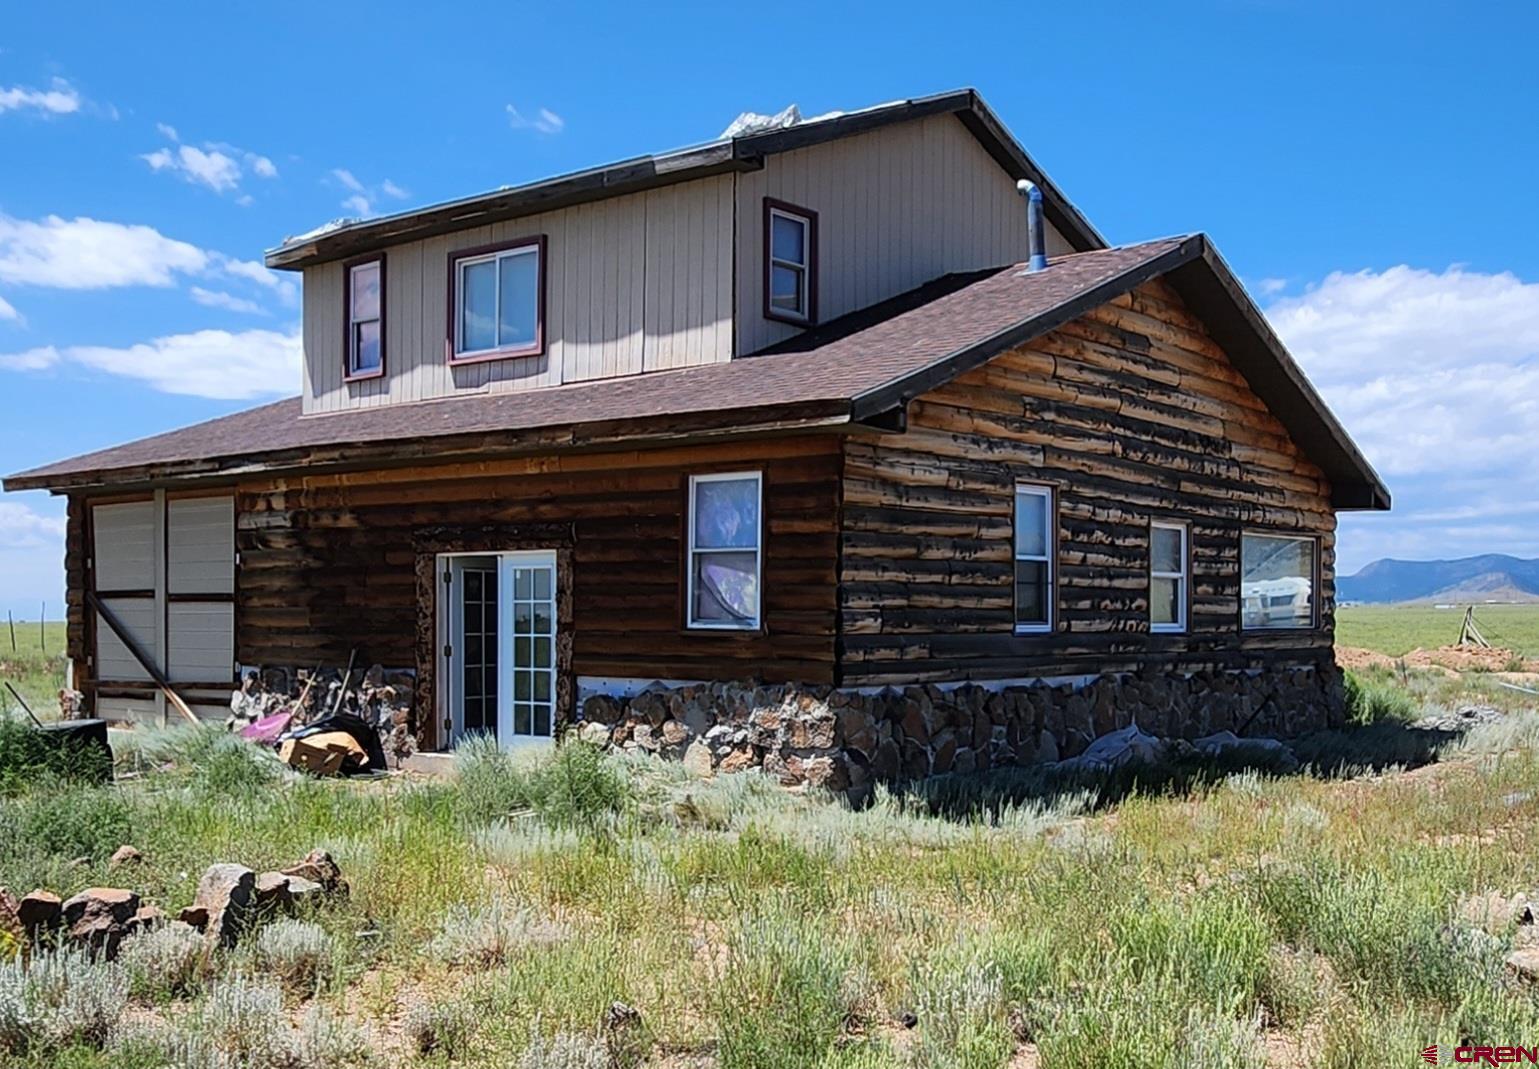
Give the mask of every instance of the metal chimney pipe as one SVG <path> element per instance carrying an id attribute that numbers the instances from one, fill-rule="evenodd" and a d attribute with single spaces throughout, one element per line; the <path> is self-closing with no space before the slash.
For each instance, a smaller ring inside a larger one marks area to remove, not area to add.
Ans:
<path id="1" fill-rule="evenodd" d="M 1045 230 L 1041 192 L 1038 186 L 1029 180 L 1022 179 L 1017 182 L 1017 189 L 1027 200 L 1027 212 L 1029 247 L 1029 260 L 1026 272 L 1034 272 L 1046 269 L 1048 265 L 1045 249 Z"/>

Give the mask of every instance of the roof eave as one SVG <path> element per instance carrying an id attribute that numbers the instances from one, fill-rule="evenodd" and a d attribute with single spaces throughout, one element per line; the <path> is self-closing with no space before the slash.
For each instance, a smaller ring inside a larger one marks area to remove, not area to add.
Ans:
<path id="1" fill-rule="evenodd" d="M 1028 178 L 1044 190 L 1046 216 L 1078 252 L 1107 247 L 1105 239 L 1032 159 L 974 89 L 969 88 L 857 111 L 831 119 L 714 142 L 676 152 L 641 157 L 511 189 L 492 192 L 344 226 L 266 251 L 265 262 L 269 268 L 290 270 L 370 252 L 392 245 L 487 223 L 702 178 L 762 169 L 765 157 L 879 129 L 890 124 L 941 114 L 955 114 L 1002 168 L 1015 179 Z"/>

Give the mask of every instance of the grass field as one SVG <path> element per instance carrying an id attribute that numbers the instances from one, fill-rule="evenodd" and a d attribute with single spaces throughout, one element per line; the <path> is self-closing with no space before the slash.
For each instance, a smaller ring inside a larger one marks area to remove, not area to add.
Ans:
<path id="1" fill-rule="evenodd" d="M 1417 648 L 1431 649 L 1454 643 L 1458 638 L 1465 607 L 1441 609 L 1421 605 L 1409 606 L 1360 605 L 1338 608 L 1336 615 L 1336 640 L 1339 645 L 1366 648 L 1397 657 Z M 1509 648 L 1526 657 L 1539 658 L 1539 604 L 1476 606 L 1475 619 L 1486 638 L 1494 645 Z"/>
<path id="2" fill-rule="evenodd" d="M 12 642 L 13 630 L 0 618 L 0 680 L 8 681 L 15 686 L 38 715 L 46 719 L 57 715 L 57 691 L 64 686 L 65 672 L 64 658 L 66 645 L 65 624 L 61 621 L 50 621 L 40 627 L 38 621 L 14 621 L 14 648 Z M 0 685 L 0 712 L 11 711 L 15 703 L 8 691 Z"/>
<path id="3" fill-rule="evenodd" d="M 0 797 L 0 885 L 71 893 L 89 885 L 130 885 L 170 912 L 188 903 L 204 866 L 225 860 L 268 869 L 323 846 L 338 858 L 352 894 L 293 921 L 271 921 L 228 951 L 169 934 L 131 939 L 117 964 L 41 955 L 28 967 L 0 964 L 0 1065 L 92 1069 L 396 1066 L 622 1069 L 1172 1069 L 1407 1064 L 1432 1041 L 1525 1042 L 1539 1034 L 1539 999 L 1505 977 L 1502 960 L 1518 933 L 1504 897 L 1533 888 L 1539 825 L 1539 718 L 1488 727 L 1435 767 L 1354 778 L 1235 774 L 1189 793 L 1134 795 L 1104 806 L 1087 793 L 969 810 L 989 780 L 943 784 L 952 815 L 935 815 L 924 799 L 884 795 L 862 812 L 826 797 L 793 795 L 752 774 L 690 781 L 678 764 L 606 757 L 575 742 L 531 763 L 472 749 L 456 781 L 341 782 L 291 778 L 261 751 L 213 731 L 144 735 L 122 761 L 137 776 L 103 788 L 44 779 Z M 1377 753 L 1407 729 L 1386 722 L 1326 741 L 1327 749 Z M 126 840 L 144 852 L 143 865 L 111 872 L 106 859 Z"/>

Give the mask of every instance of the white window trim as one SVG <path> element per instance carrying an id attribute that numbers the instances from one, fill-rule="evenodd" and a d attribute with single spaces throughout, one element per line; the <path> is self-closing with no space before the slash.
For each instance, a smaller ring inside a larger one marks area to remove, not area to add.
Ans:
<path id="1" fill-rule="evenodd" d="M 1053 559 L 1056 542 L 1056 496 L 1053 488 L 1047 485 L 1020 483 L 1015 486 L 1011 504 L 1013 555 L 1011 577 L 1012 611 L 1015 616 L 1014 629 L 1015 634 L 1039 634 L 1050 633 L 1054 630 L 1056 602 L 1056 567 Z M 1019 561 L 1042 562 L 1046 567 L 1046 622 L 1020 622 L 1019 617 L 1020 608 L 1016 601 L 1017 582 L 1014 563 Z M 1016 499 L 1023 495 L 1045 497 L 1047 507 L 1045 513 L 1047 528 L 1044 532 L 1045 553 L 1040 555 L 1020 553 L 1020 532 L 1015 529 Z"/>
<path id="2" fill-rule="evenodd" d="M 355 263 L 348 268 L 347 290 L 348 294 L 348 342 L 347 365 L 349 377 L 365 377 L 382 373 L 384 340 L 383 333 L 383 259 L 375 259 L 365 262 Z M 380 290 L 376 313 L 373 317 L 357 318 L 354 314 L 353 303 L 357 294 L 356 275 L 359 271 L 373 268 L 379 278 Z M 369 323 L 380 323 L 380 363 L 377 367 L 365 369 L 359 366 L 359 352 L 357 327 Z"/>
<path id="3" fill-rule="evenodd" d="M 688 486 L 686 584 L 686 628 L 692 630 L 755 631 L 760 629 L 763 615 L 763 544 L 766 525 L 763 508 L 763 473 L 759 471 L 739 471 L 735 472 L 690 475 Z M 755 482 L 758 524 L 753 551 L 755 558 L 755 585 L 758 596 L 755 617 L 750 621 L 697 621 L 695 617 L 695 559 L 700 554 L 749 552 L 745 547 L 700 548 L 696 546 L 696 487 L 702 483 L 751 479 Z"/>
<path id="4" fill-rule="evenodd" d="M 1321 628 L 1320 592 L 1321 560 L 1321 541 L 1318 536 L 1310 534 L 1299 534 L 1257 529 L 1242 529 L 1240 543 L 1239 575 L 1241 586 L 1239 613 L 1240 631 L 1254 633 L 1315 631 Z M 1307 577 L 1310 585 L 1310 618 L 1308 624 L 1301 626 L 1277 625 L 1246 625 L 1245 618 L 1243 586 L 1244 578 L 1244 539 L 1248 536 L 1284 541 L 1311 543 L 1311 574 Z"/>
<path id="5" fill-rule="evenodd" d="M 811 218 L 772 205 L 769 210 L 771 219 L 768 238 L 769 246 L 766 250 L 770 272 L 776 265 L 795 270 L 799 277 L 799 310 L 791 310 L 773 305 L 773 279 L 769 280 L 770 306 L 775 315 L 804 322 L 810 321 L 811 244 L 813 224 Z M 777 257 L 774 251 L 774 231 L 773 220 L 778 217 L 798 224 L 802 231 L 803 262 Z"/>
<path id="6" fill-rule="evenodd" d="M 503 353 L 512 355 L 536 351 L 540 343 L 539 333 L 542 328 L 539 298 L 544 268 L 539 241 L 531 241 L 484 254 L 456 258 L 454 272 L 455 299 L 454 348 L 452 356 L 453 361 L 468 361 Z M 532 342 L 518 345 L 503 345 L 499 342 L 488 348 L 469 350 L 463 348 L 464 305 L 466 294 L 464 275 L 468 267 L 489 262 L 497 264 L 493 318 L 494 332 L 500 332 L 501 321 L 500 308 L 502 289 L 500 282 L 501 260 L 532 254 L 535 258 L 536 339 Z"/>
<path id="7" fill-rule="evenodd" d="M 1184 633 L 1187 629 L 1188 575 L 1189 571 L 1188 548 L 1188 526 L 1184 523 L 1172 521 L 1151 521 L 1150 544 L 1150 567 L 1151 591 L 1153 579 L 1172 579 L 1177 581 L 1177 620 L 1173 623 L 1157 623 L 1152 621 L 1153 605 L 1151 593 L 1150 606 L 1151 619 L 1150 628 L 1152 633 Z M 1154 530 L 1173 530 L 1179 533 L 1179 554 L 1180 570 L 1175 572 L 1158 570 L 1154 567 L 1153 550 L 1153 534 Z"/>

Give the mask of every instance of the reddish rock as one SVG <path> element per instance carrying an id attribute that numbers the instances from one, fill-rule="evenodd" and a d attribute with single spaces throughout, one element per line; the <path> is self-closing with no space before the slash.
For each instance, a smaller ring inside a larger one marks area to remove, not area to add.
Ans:
<path id="1" fill-rule="evenodd" d="M 99 952 L 110 958 L 115 956 L 117 949 L 128 930 L 127 924 L 140 907 L 140 897 L 132 891 L 114 888 L 95 887 L 86 889 L 63 903 L 61 909 L 61 919 L 68 938 L 78 944 Z"/>
<path id="2" fill-rule="evenodd" d="M 17 910 L 17 915 L 28 938 L 35 941 L 45 933 L 51 931 L 60 925 L 62 914 L 62 901 L 58 895 L 42 889 L 35 889 L 20 900 Z"/>
<path id="3" fill-rule="evenodd" d="M 935 737 L 932 748 L 932 761 L 931 768 L 933 773 L 939 775 L 952 771 L 955 755 L 958 749 L 956 737 L 948 728 Z"/>
<path id="4" fill-rule="evenodd" d="M 305 879 L 321 885 L 327 895 L 346 896 L 349 892 L 349 887 L 338 865 L 326 850 L 317 849 L 311 851 L 299 864 L 281 870 L 283 875 Z"/>
<path id="5" fill-rule="evenodd" d="M 143 857 L 140 851 L 132 845 L 125 844 L 119 847 L 113 854 L 109 860 L 109 870 L 127 866 L 136 866 L 142 864 Z"/>
<path id="6" fill-rule="evenodd" d="M 199 906 L 188 906 L 179 911 L 177 920 L 201 932 L 206 930 L 208 924 L 209 916 L 207 909 Z"/>
<path id="7" fill-rule="evenodd" d="M 916 705 L 911 704 L 904 714 L 901 723 L 901 729 L 905 738 L 919 746 L 927 746 L 930 741 L 930 730 L 925 716 L 922 710 Z"/>
<path id="8" fill-rule="evenodd" d="M 211 865 L 205 872 L 198 886 L 193 907 L 205 911 L 207 919 L 205 935 L 229 947 L 234 945 L 252 918 L 255 906 L 255 873 L 242 865 L 228 863 Z"/>

